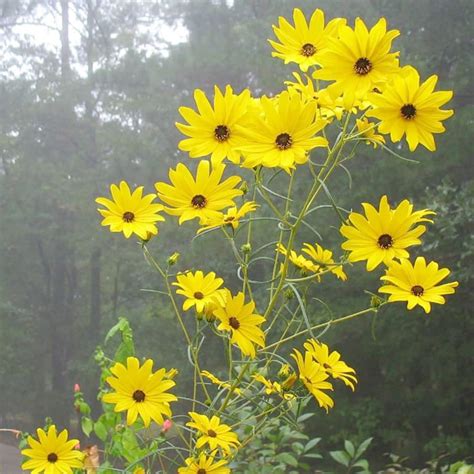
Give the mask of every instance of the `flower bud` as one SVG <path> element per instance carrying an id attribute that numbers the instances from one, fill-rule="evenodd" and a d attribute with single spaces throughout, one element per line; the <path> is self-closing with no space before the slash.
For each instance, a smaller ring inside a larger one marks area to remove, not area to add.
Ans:
<path id="1" fill-rule="evenodd" d="M 168 431 L 171 429 L 173 424 L 171 420 L 167 419 L 168 420 L 165 420 L 162 426 L 162 432 L 166 433 Z"/>
<path id="2" fill-rule="evenodd" d="M 171 266 L 175 265 L 178 261 L 180 257 L 180 253 L 179 252 L 175 252 L 170 256 L 169 257 L 167 261 L 168 265 Z"/>
<path id="3" fill-rule="evenodd" d="M 247 254 L 251 252 L 252 248 L 250 243 L 246 243 L 241 246 L 241 249 L 240 249 L 242 253 Z"/>
<path id="4" fill-rule="evenodd" d="M 240 187 L 240 190 L 242 190 L 244 196 L 245 195 L 247 194 L 249 190 L 248 183 L 245 181 L 243 181 Z"/>
<path id="5" fill-rule="evenodd" d="M 79 384 L 77 383 L 75 383 L 74 386 L 74 393 L 77 393 L 81 391 L 81 388 Z"/>
<path id="6" fill-rule="evenodd" d="M 373 308 L 377 308 L 381 305 L 383 301 L 379 296 L 375 295 L 374 294 L 371 298 L 370 302 L 370 306 Z"/>

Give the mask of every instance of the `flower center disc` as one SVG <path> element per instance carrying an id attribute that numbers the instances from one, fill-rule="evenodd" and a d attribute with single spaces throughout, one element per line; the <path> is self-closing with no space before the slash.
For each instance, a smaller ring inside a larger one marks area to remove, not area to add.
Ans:
<path id="1" fill-rule="evenodd" d="M 133 212 L 127 211 L 122 216 L 124 222 L 130 223 L 134 220 L 135 216 Z"/>
<path id="2" fill-rule="evenodd" d="M 205 469 L 201 468 L 200 467 L 197 471 L 197 474 L 206 474 L 207 472 Z"/>
<path id="3" fill-rule="evenodd" d="M 239 329 L 240 325 L 240 323 L 236 317 L 230 317 L 229 320 L 229 324 L 232 328 L 236 330 Z"/>
<path id="4" fill-rule="evenodd" d="M 209 437 L 213 437 L 214 439 L 217 435 L 217 433 L 213 430 L 212 429 L 208 430 L 208 433 L 207 433 Z"/>
<path id="5" fill-rule="evenodd" d="M 202 195 L 196 195 L 192 198 L 191 203 L 194 208 L 196 208 L 201 209 L 205 207 L 207 203 L 207 199 Z"/>
<path id="6" fill-rule="evenodd" d="M 377 242 L 379 247 L 383 249 L 387 249 L 393 246 L 393 241 L 392 237 L 388 234 L 384 234 L 379 237 Z"/>
<path id="7" fill-rule="evenodd" d="M 424 292 L 424 288 L 423 287 L 419 285 L 416 285 L 411 288 L 411 291 L 414 296 L 422 296 Z"/>
<path id="8" fill-rule="evenodd" d="M 277 136 L 275 142 L 277 147 L 281 150 L 285 150 L 291 147 L 293 141 L 292 140 L 291 136 L 287 133 L 282 133 Z"/>
<path id="9" fill-rule="evenodd" d="M 223 125 L 219 125 L 215 128 L 214 133 L 214 135 L 217 141 L 222 142 L 223 142 L 229 139 L 230 135 L 230 131 L 227 126 Z"/>
<path id="10" fill-rule="evenodd" d="M 139 403 L 144 402 L 145 398 L 145 393 L 141 390 L 137 390 L 133 393 L 132 397 L 135 401 Z"/>
<path id="11" fill-rule="evenodd" d="M 307 43 L 303 45 L 301 49 L 301 54 L 306 57 L 309 57 L 313 56 L 316 52 L 317 51 L 315 46 L 314 45 L 310 43 Z"/>
<path id="12" fill-rule="evenodd" d="M 195 297 L 193 298 L 200 300 L 204 298 L 204 294 L 202 292 L 198 291 L 196 292 L 195 292 L 193 296 Z"/>
<path id="13" fill-rule="evenodd" d="M 372 69 L 372 64 L 371 62 L 368 58 L 364 57 L 360 57 L 356 62 L 354 66 L 354 69 L 357 75 L 365 75 L 369 73 Z"/>
<path id="14" fill-rule="evenodd" d="M 57 454 L 55 453 L 49 453 L 47 457 L 48 462 L 53 463 L 57 462 L 58 458 Z"/>
<path id="15" fill-rule="evenodd" d="M 416 115 L 416 109 L 414 105 L 412 104 L 406 104 L 401 107 L 401 113 L 403 117 L 407 120 L 409 120 L 413 119 Z"/>

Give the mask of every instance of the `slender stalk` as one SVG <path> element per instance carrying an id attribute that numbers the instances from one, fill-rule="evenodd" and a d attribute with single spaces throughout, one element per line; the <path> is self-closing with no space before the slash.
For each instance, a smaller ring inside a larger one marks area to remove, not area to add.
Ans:
<path id="1" fill-rule="evenodd" d="M 297 332 L 289 336 L 269 345 L 261 350 L 267 350 L 286 342 L 294 339 L 311 331 L 333 325 L 338 324 L 345 321 L 356 318 L 362 315 L 369 313 L 376 313 L 381 306 L 386 303 L 382 303 L 378 308 L 371 307 L 345 316 L 322 323 L 313 326 Z"/>

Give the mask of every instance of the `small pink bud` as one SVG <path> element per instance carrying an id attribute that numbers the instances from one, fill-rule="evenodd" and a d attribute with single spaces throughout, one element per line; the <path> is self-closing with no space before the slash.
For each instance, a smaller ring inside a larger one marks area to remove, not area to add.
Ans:
<path id="1" fill-rule="evenodd" d="M 80 392 L 81 390 L 81 388 L 79 384 L 77 383 L 75 383 L 74 386 L 74 393 Z"/>
<path id="2" fill-rule="evenodd" d="M 80 442 L 78 442 L 74 447 L 75 448 L 73 449 L 80 450 L 81 446 L 80 448 Z"/>
<path id="3" fill-rule="evenodd" d="M 167 419 L 168 420 L 165 420 L 162 426 L 162 432 L 166 432 L 165 433 L 170 430 L 173 424 L 171 420 Z"/>

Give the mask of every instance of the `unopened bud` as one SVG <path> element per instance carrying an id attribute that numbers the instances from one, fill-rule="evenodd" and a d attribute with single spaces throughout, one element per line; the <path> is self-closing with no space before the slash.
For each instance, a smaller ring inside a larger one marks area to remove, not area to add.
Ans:
<path id="1" fill-rule="evenodd" d="M 243 181 L 240 187 L 240 190 L 242 190 L 243 194 L 244 195 L 248 193 L 249 189 L 248 185 L 246 181 Z"/>
<path id="2" fill-rule="evenodd" d="M 287 390 L 291 389 L 297 380 L 297 377 L 294 373 L 288 377 L 282 384 L 282 388 L 285 390 Z"/>
<path id="3" fill-rule="evenodd" d="M 241 252 L 245 254 L 247 254 L 251 252 L 252 248 L 250 243 L 246 243 L 241 246 Z"/>
<path id="4" fill-rule="evenodd" d="M 79 384 L 77 383 L 75 383 L 74 386 L 74 393 L 77 393 L 81 391 L 81 388 Z"/>
<path id="5" fill-rule="evenodd" d="M 162 426 L 162 432 L 166 433 L 168 431 L 172 428 L 173 424 L 171 420 L 167 419 L 168 420 L 165 420 Z"/>
<path id="6" fill-rule="evenodd" d="M 373 295 L 371 298 L 370 302 L 370 306 L 373 308 L 377 308 L 382 304 L 383 300 L 379 297 L 377 295 Z"/>
<path id="7" fill-rule="evenodd" d="M 287 300 L 289 300 L 293 299 L 295 295 L 294 296 L 294 291 L 291 289 L 287 289 L 286 291 L 285 289 L 284 295 Z"/>
<path id="8" fill-rule="evenodd" d="M 179 252 L 175 252 L 170 256 L 169 257 L 167 261 L 168 265 L 171 266 L 175 265 L 178 261 L 180 257 L 180 253 Z"/>

